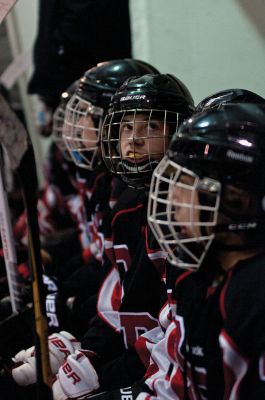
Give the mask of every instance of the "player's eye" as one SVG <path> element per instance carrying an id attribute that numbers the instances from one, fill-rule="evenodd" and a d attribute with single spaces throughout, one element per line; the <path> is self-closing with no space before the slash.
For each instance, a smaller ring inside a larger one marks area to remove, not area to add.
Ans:
<path id="1" fill-rule="evenodd" d="M 158 130 L 162 130 L 162 125 L 160 121 L 150 121 L 149 124 L 149 129 Z"/>
<path id="2" fill-rule="evenodd" d="M 123 123 L 122 126 L 121 130 L 123 131 L 121 132 L 127 132 L 125 131 L 129 132 L 127 131 L 131 132 L 132 131 L 134 126 L 132 122 L 126 122 L 128 123 Z"/>

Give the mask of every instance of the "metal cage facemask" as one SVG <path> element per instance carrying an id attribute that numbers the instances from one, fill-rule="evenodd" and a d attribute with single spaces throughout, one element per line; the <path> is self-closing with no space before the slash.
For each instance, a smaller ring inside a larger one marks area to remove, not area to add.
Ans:
<path id="1" fill-rule="evenodd" d="M 63 130 L 65 115 L 65 109 L 66 108 L 61 105 L 59 105 L 56 109 L 53 115 L 53 127 L 52 129 L 53 139 L 56 145 L 59 149 L 67 161 L 71 161 L 72 159 L 66 144 L 63 139 Z"/>
<path id="2" fill-rule="evenodd" d="M 150 189 L 148 207 L 148 221 L 156 238 L 160 244 L 161 248 L 168 253 L 168 258 L 170 262 L 180 268 L 197 269 L 201 264 L 214 238 L 213 228 L 217 223 L 217 219 L 220 202 L 221 192 L 221 186 L 220 182 L 207 177 L 201 178 L 190 170 L 172 161 L 166 155 L 154 171 Z"/>
<path id="3" fill-rule="evenodd" d="M 91 170 L 93 170 L 98 162 L 99 142 L 99 134 L 102 123 L 104 110 L 101 108 L 94 105 L 88 101 L 75 94 L 74 94 L 67 104 L 66 109 L 63 132 L 63 139 L 71 155 L 72 159 L 77 166 Z"/>
<path id="4" fill-rule="evenodd" d="M 172 134 L 176 131 L 178 125 L 179 113 L 171 112 L 164 110 L 134 109 L 132 110 L 116 111 L 107 115 L 104 121 L 102 129 L 101 140 L 102 156 L 109 170 L 113 173 L 120 176 L 130 187 L 143 188 L 150 183 L 151 175 L 155 168 L 166 152 Z"/>

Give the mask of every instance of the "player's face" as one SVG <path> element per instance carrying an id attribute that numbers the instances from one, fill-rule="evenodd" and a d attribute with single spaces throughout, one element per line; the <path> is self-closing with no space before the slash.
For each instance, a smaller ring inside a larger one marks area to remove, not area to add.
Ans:
<path id="1" fill-rule="evenodd" d="M 80 111 L 84 113 L 85 114 L 80 116 L 77 122 L 77 126 L 80 126 L 79 137 L 80 135 L 79 139 L 83 142 L 83 146 L 86 148 L 93 148 L 95 147 L 98 140 L 98 130 L 95 125 L 95 123 L 91 114 L 85 112 L 87 108 L 87 104 L 85 102 L 80 104 Z"/>
<path id="2" fill-rule="evenodd" d="M 181 237 L 191 238 L 195 237 L 199 237 L 201 234 L 198 224 L 200 220 L 199 201 L 198 192 L 192 189 L 194 182 L 194 178 L 191 176 L 181 172 L 177 185 L 173 184 L 172 185 L 169 191 L 169 201 L 173 204 L 174 216 L 175 221 L 179 224 L 180 228 L 180 232 Z"/>
<path id="3" fill-rule="evenodd" d="M 134 162 L 141 162 L 151 159 L 160 161 L 164 154 L 169 142 L 169 128 L 163 121 L 156 119 L 150 120 L 149 116 L 144 114 L 136 114 L 136 116 L 130 115 L 125 116 L 121 123 L 120 134 L 120 149 L 122 158 Z"/>

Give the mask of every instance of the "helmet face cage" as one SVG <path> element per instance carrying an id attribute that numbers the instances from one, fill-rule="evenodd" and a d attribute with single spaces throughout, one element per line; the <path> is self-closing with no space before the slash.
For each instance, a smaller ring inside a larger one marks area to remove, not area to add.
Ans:
<path id="1" fill-rule="evenodd" d="M 56 109 L 53 115 L 53 129 L 52 133 L 53 135 L 53 139 L 55 143 L 67 161 L 71 161 L 71 156 L 65 143 L 63 139 L 63 130 L 65 115 L 65 106 L 64 108 L 62 104 L 59 104 L 59 105 Z"/>
<path id="2" fill-rule="evenodd" d="M 217 218 L 221 194 L 221 183 L 208 177 L 201 178 L 190 170 L 174 162 L 165 156 L 158 165 L 153 174 L 149 195 L 148 210 L 148 221 L 154 234 L 160 245 L 163 251 L 167 252 L 169 261 L 174 265 L 181 268 L 196 269 L 200 266 L 202 261 L 208 250 L 214 238 L 213 228 L 217 223 Z"/>
<path id="3" fill-rule="evenodd" d="M 90 102 L 82 98 L 78 95 L 74 94 L 67 104 L 64 122 L 63 133 L 63 139 L 69 151 L 73 161 L 77 166 L 91 170 L 93 169 L 98 161 L 99 141 L 99 134 L 102 123 L 104 110 L 102 108 L 95 106 Z"/>
<path id="4" fill-rule="evenodd" d="M 136 187 L 140 187 L 150 183 L 151 175 L 155 168 L 166 152 L 172 134 L 176 131 L 178 125 L 179 113 L 171 112 L 165 110 L 145 109 L 133 109 L 131 110 L 116 111 L 107 115 L 103 123 L 101 140 L 102 152 L 102 156 L 109 170 L 113 173 L 120 176 L 124 180 L 131 186 Z"/>

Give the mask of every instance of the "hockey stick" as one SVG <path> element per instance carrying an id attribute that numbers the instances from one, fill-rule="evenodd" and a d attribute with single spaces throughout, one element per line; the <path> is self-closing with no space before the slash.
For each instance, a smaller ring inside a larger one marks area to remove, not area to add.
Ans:
<path id="1" fill-rule="evenodd" d="M 47 322 L 45 314 L 45 307 L 43 295 L 42 267 L 40 251 L 39 230 L 37 212 L 37 180 L 35 160 L 32 145 L 28 134 L 14 113 L 10 108 L 2 96 L 0 94 L 0 142 L 4 151 L 7 153 L 12 171 L 17 174 L 20 181 L 27 216 L 28 234 L 28 249 L 31 268 L 33 301 L 34 305 L 35 327 L 35 345 L 36 359 L 37 381 L 37 395 L 39 400 L 47 400 L 52 399 L 52 393 L 51 389 L 52 383 L 52 377 L 49 360 L 48 339 L 47 341 L 48 333 Z"/>
<path id="2" fill-rule="evenodd" d="M 8 203 L 7 196 L 4 183 L 4 178 L 3 169 L 4 167 L 3 162 L 1 162 L 0 171 L 0 228 L 2 243 L 7 276 L 12 310 L 13 314 L 17 314 L 21 309 L 21 299 L 18 281 L 17 268 L 16 270 L 17 262 L 16 253 L 14 244 L 10 214 Z M 1 161 L 2 161 L 3 155 L 1 151 Z"/>

